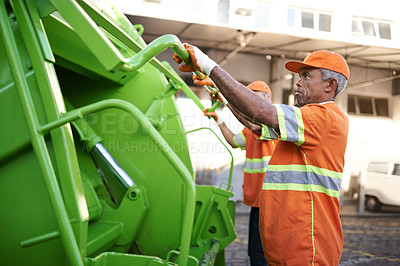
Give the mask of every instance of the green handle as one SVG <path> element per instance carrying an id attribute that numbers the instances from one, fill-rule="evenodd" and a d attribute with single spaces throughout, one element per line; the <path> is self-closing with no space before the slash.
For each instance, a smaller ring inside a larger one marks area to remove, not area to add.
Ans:
<path id="1" fill-rule="evenodd" d="M 147 45 L 144 49 L 139 52 L 134 56 L 126 60 L 126 61 L 121 68 L 122 71 L 134 71 L 138 69 L 151 60 L 157 55 L 169 47 L 176 54 L 180 57 L 185 64 L 190 64 L 191 60 L 188 52 L 177 36 L 169 34 L 159 37 Z M 203 73 L 198 70 L 194 72 L 200 79 L 204 79 L 207 77 Z M 206 86 L 212 93 L 216 93 L 219 91 L 217 89 L 211 86 Z"/>
<path id="2" fill-rule="evenodd" d="M 190 63 L 190 59 L 189 54 L 186 50 L 183 45 L 180 41 L 175 35 L 167 34 L 159 37 L 150 43 L 142 50 L 132 57 L 128 59 L 126 59 L 125 63 L 121 67 L 121 71 L 134 71 L 138 69 L 148 62 L 161 52 L 170 47 L 185 63 Z"/>
<path id="3" fill-rule="evenodd" d="M 140 36 L 143 34 L 144 30 L 144 29 L 143 25 L 139 24 L 137 24 L 133 25 L 133 26 Z"/>
<path id="4" fill-rule="evenodd" d="M 208 112 L 212 112 L 216 110 L 221 104 L 221 103 L 219 100 L 215 102 L 211 108 L 209 108 Z"/>

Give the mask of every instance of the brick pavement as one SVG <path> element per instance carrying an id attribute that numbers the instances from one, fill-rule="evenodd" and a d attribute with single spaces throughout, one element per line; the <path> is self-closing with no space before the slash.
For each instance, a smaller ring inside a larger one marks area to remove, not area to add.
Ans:
<path id="1" fill-rule="evenodd" d="M 400 265 L 400 208 L 385 209 L 380 213 L 374 213 L 366 212 L 362 215 L 357 214 L 354 206 L 344 206 L 341 217 L 344 236 L 344 245 L 341 260 L 339 266 L 351 265 L 376 266 L 385 265 L 383 266 Z M 247 253 L 248 216 L 250 211 L 249 207 L 238 202 L 236 209 L 236 226 L 237 238 L 225 249 L 226 255 L 226 266 L 248 266 Z"/>

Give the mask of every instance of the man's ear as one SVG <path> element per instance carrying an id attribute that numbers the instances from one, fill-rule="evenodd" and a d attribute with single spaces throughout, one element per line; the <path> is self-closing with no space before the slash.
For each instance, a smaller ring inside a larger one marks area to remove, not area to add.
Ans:
<path id="1" fill-rule="evenodd" d="M 325 88 L 325 92 L 333 92 L 331 91 L 335 92 L 337 88 L 338 84 L 336 79 L 330 79 L 326 82 L 328 82 L 328 84 Z"/>

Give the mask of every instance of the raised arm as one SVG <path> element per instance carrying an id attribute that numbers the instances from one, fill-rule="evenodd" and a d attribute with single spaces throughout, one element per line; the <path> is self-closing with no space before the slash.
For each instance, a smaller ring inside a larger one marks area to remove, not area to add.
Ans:
<path id="1" fill-rule="evenodd" d="M 238 111 L 232 106 L 229 103 L 227 106 L 238 120 L 240 122 L 246 127 L 253 131 L 256 134 L 261 135 L 261 126 L 253 123 L 250 121 L 248 120 L 251 119 L 247 117 L 243 114 Z"/>
<path id="2" fill-rule="evenodd" d="M 234 143 L 233 139 L 235 135 L 234 134 L 227 126 L 224 122 L 220 124 L 219 123 L 219 127 L 223 135 L 226 140 L 233 148 L 237 148 L 236 144 Z"/>
<path id="3" fill-rule="evenodd" d="M 233 107 L 248 117 L 257 124 L 264 124 L 279 131 L 277 112 L 274 106 L 257 96 L 255 92 L 252 91 L 232 78 L 228 73 L 218 66 L 215 66 L 210 73 L 210 77 L 220 90 L 223 95 Z"/>
<path id="4" fill-rule="evenodd" d="M 278 131 L 279 130 L 277 112 L 275 108 L 272 104 L 265 101 L 259 97 L 252 91 L 232 78 L 228 73 L 218 66 L 218 64 L 212 60 L 195 46 L 188 44 L 184 44 L 191 58 L 191 62 L 189 65 L 185 65 L 179 57 L 174 53 L 174 60 L 178 63 L 180 63 L 179 68 L 181 71 L 190 72 L 194 72 L 198 70 L 209 76 L 220 90 L 223 95 L 234 108 L 248 117 L 257 124 L 264 124 Z"/>

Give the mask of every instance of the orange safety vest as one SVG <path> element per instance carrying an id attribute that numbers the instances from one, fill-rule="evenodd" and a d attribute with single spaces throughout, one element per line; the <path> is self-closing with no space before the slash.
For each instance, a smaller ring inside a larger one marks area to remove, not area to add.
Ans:
<path id="1" fill-rule="evenodd" d="M 243 203 L 249 206 L 256 207 L 260 207 L 260 197 L 265 175 L 266 170 L 270 159 L 275 147 L 277 140 L 263 140 L 259 138 L 260 136 L 254 133 L 249 128 L 244 128 L 243 130 L 234 136 L 233 141 L 239 147 L 246 150 L 246 156 L 244 164 L 243 191 Z"/>
<path id="2" fill-rule="evenodd" d="M 349 125 L 347 116 L 338 108 L 333 101 L 319 104 L 310 104 L 300 108 L 284 105 L 275 105 L 278 115 L 279 127 L 279 140 L 274 153 L 269 163 L 262 190 L 260 212 L 260 230 L 264 251 L 268 265 L 339 265 L 343 243 L 343 236 L 339 214 L 340 210 L 339 193 L 344 164 L 344 156 L 346 148 Z M 262 136 L 273 139 L 278 137 L 273 129 L 263 126 Z"/>

